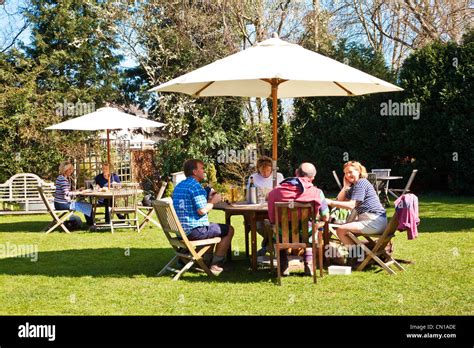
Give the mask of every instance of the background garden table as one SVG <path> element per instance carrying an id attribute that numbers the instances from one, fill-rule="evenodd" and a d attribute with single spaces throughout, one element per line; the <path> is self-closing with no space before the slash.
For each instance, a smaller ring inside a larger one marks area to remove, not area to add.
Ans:
<path id="1" fill-rule="evenodd" d="M 242 202 L 230 203 L 220 202 L 215 205 L 213 209 L 224 211 L 225 213 L 225 223 L 231 226 L 231 217 L 235 215 L 240 215 L 244 216 L 245 234 L 245 238 L 246 256 L 248 256 L 248 241 L 247 237 L 249 232 L 248 229 L 250 226 L 251 256 L 251 266 L 253 271 L 257 271 L 257 221 L 263 221 L 264 219 L 268 219 L 268 203 L 258 204 L 250 204 Z M 230 247 L 228 255 L 230 258 L 231 252 L 231 248 Z"/>
<path id="2" fill-rule="evenodd" d="M 82 197 L 88 197 L 92 205 L 92 215 L 91 217 L 93 221 L 95 227 L 110 227 L 110 224 L 103 224 L 97 225 L 95 218 L 95 214 L 99 199 L 109 199 L 111 200 L 114 194 L 120 193 L 121 189 L 112 189 L 104 191 L 87 189 L 88 190 L 73 191 L 72 194 L 73 196 Z M 137 194 L 143 193 L 143 190 L 137 188 Z"/>
<path id="3" fill-rule="evenodd" d="M 390 180 L 398 180 L 403 179 L 403 176 L 376 176 L 377 186 L 380 191 L 379 195 L 380 195 L 382 204 L 387 207 L 390 206 L 390 203 L 388 195 L 388 189 L 389 185 L 388 184 Z"/>

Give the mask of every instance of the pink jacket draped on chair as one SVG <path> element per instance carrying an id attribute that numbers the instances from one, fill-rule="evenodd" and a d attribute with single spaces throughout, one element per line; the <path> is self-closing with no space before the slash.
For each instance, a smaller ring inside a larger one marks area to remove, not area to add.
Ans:
<path id="1" fill-rule="evenodd" d="M 397 229 L 401 231 L 407 231 L 407 236 L 409 240 L 415 239 L 418 235 L 417 225 L 420 223 L 418 212 L 418 197 L 411 193 L 400 196 L 395 202 L 396 212 L 398 221 L 398 225 Z"/>

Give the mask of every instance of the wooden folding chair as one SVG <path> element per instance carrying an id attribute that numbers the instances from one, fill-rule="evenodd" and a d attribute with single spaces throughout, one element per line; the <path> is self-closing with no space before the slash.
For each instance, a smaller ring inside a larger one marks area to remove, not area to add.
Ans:
<path id="1" fill-rule="evenodd" d="M 274 268 L 273 261 L 275 251 L 277 259 L 277 284 L 281 286 L 281 267 L 280 250 L 286 250 L 290 248 L 302 248 L 305 250 L 310 245 L 312 249 L 312 268 L 313 282 L 316 283 L 316 239 L 317 239 L 319 255 L 319 264 L 320 276 L 323 277 L 323 246 L 322 235 L 319 231 L 316 221 L 316 215 L 313 203 L 281 202 L 275 202 L 275 223 L 272 230 L 268 220 L 265 221 L 267 231 L 270 229 L 273 233 L 268 236 L 270 248 L 270 262 L 272 273 Z M 311 220 L 312 226 L 312 243 L 309 242 L 309 231 L 308 224 Z M 273 237 L 276 240 L 275 247 L 273 247 Z M 291 221 L 288 219 L 291 215 Z"/>
<path id="2" fill-rule="evenodd" d="M 139 227 L 140 230 L 147 224 L 150 222 L 152 223 L 159 228 L 161 228 L 161 225 L 151 216 L 154 212 L 154 210 L 153 206 L 149 206 L 139 205 L 137 207 L 137 212 L 144 217 Z M 157 195 L 156 199 L 161 199 L 166 189 L 168 182 L 164 181 L 163 181 L 161 185 L 160 189 Z"/>
<path id="3" fill-rule="evenodd" d="M 388 254 L 385 249 L 388 244 L 394 236 L 397 230 L 398 222 L 396 214 L 393 215 L 383 233 L 379 235 L 372 235 L 359 234 L 363 237 L 370 243 L 367 245 L 357 238 L 353 233 L 349 232 L 347 234 L 355 243 L 363 249 L 365 253 L 365 257 L 362 263 L 358 266 L 357 271 L 361 271 L 373 260 L 391 275 L 396 274 L 396 272 L 389 266 L 393 265 L 401 271 L 405 270 L 398 261 L 393 258 L 392 255 Z"/>
<path id="4" fill-rule="evenodd" d="M 173 206 L 171 197 L 153 201 L 153 205 L 160 224 L 167 238 L 175 253 L 173 257 L 160 271 L 157 276 L 163 275 L 166 271 L 170 271 L 176 273 L 173 280 L 177 280 L 187 271 L 192 267 L 198 265 L 197 270 L 205 272 L 207 275 L 212 276 L 214 275 L 205 263 L 202 257 L 207 251 L 211 250 L 221 241 L 221 237 L 200 240 L 190 241 L 187 237 L 180 223 Z M 177 263 L 179 258 L 189 260 L 181 269 L 177 269 L 171 266 Z"/>
<path id="5" fill-rule="evenodd" d="M 413 170 L 408 181 L 407 182 L 406 186 L 402 189 L 389 189 L 388 192 L 397 199 L 400 196 L 405 194 L 406 193 L 410 193 L 411 191 L 411 186 L 418 171 L 416 168 L 415 170 Z M 399 195 L 396 193 L 400 193 Z"/>
<path id="6" fill-rule="evenodd" d="M 64 223 L 73 215 L 74 211 L 64 210 L 54 210 L 54 208 L 49 201 L 46 196 L 42 186 L 37 186 L 37 189 L 41 198 L 49 213 L 54 220 L 46 226 L 43 230 L 47 234 L 51 232 L 57 228 L 57 227 L 61 227 L 64 232 L 69 233 L 70 232 Z"/>
<path id="7" fill-rule="evenodd" d="M 125 183 L 120 185 L 123 187 L 119 189 L 112 188 L 112 203 L 110 208 L 109 206 L 111 232 L 114 233 L 114 229 L 119 228 L 136 228 L 138 233 L 140 232 L 140 228 L 137 211 L 138 189 L 139 183 Z M 121 219 L 118 218 L 117 214 L 121 214 L 125 216 Z"/>

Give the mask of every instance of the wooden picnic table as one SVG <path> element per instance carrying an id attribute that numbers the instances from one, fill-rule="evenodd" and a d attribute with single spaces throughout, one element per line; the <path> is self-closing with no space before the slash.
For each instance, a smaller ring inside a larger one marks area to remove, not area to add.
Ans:
<path id="1" fill-rule="evenodd" d="M 245 231 L 245 238 L 246 256 L 249 256 L 248 251 L 248 239 L 247 237 L 250 231 L 251 251 L 251 266 L 253 271 L 257 271 L 257 221 L 263 221 L 264 219 L 268 219 L 268 203 L 256 204 L 249 204 L 245 202 L 228 203 L 220 202 L 214 206 L 214 209 L 224 211 L 225 213 L 225 220 L 226 224 L 231 225 L 231 217 L 237 215 L 241 215 L 244 217 Z M 229 252 L 231 253 L 230 247 Z"/>
<path id="2" fill-rule="evenodd" d="M 87 189 L 85 190 L 80 190 L 72 191 L 71 195 L 79 197 L 88 197 L 92 205 L 92 215 L 91 217 L 95 227 L 110 227 L 110 223 L 105 223 L 97 224 L 95 217 L 96 213 L 96 209 L 98 205 L 98 201 L 101 199 L 111 199 L 114 195 L 131 195 L 130 190 L 115 189 L 117 188 L 110 189 L 102 188 L 98 190 Z M 144 192 L 141 189 L 137 189 L 137 194 Z M 122 190 L 123 194 L 120 194 Z"/>

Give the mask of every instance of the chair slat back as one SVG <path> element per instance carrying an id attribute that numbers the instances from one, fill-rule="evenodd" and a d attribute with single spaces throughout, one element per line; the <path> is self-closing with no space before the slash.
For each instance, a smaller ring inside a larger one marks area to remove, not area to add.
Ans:
<path id="1" fill-rule="evenodd" d="M 139 183 L 126 183 L 119 185 L 115 185 L 115 182 L 112 187 L 112 191 L 113 195 L 112 200 L 112 207 L 119 209 L 126 209 L 137 210 L 138 192 Z"/>
<path id="2" fill-rule="evenodd" d="M 22 173 L 14 175 L 11 179 L 11 183 L 10 185 L 11 191 L 11 199 L 18 199 L 27 198 L 32 199 L 36 198 L 40 199 L 39 193 L 37 187 L 41 184 L 43 180 L 35 174 L 29 173 Z"/>
<path id="3" fill-rule="evenodd" d="M 301 215 L 301 219 L 302 223 L 301 222 L 302 239 L 305 240 L 309 240 L 309 232 L 308 223 L 304 223 L 304 221 L 309 221 L 310 216 L 310 209 L 301 209 L 300 211 Z"/>
<path id="4" fill-rule="evenodd" d="M 411 186 L 418 171 L 417 169 L 414 169 L 411 174 L 409 179 L 402 193 L 402 195 L 410 191 Z"/>
<path id="5" fill-rule="evenodd" d="M 160 224 L 168 239 L 177 237 L 186 238 L 185 232 L 183 230 L 173 206 L 172 199 L 168 197 L 163 199 L 155 200 L 153 203 L 154 208 Z M 174 237 L 171 236 L 173 233 Z"/>
<path id="6" fill-rule="evenodd" d="M 159 190 L 157 194 L 157 195 L 156 199 L 160 199 L 162 198 L 168 184 L 168 182 L 167 181 L 163 181 Z"/>
<path id="7" fill-rule="evenodd" d="M 377 177 L 382 176 L 382 177 L 386 176 L 386 177 L 390 176 L 391 169 L 372 169 L 371 172 L 376 174 Z"/>
<path id="8" fill-rule="evenodd" d="M 47 208 L 49 212 L 55 211 L 54 210 L 54 208 L 49 201 L 46 196 L 44 190 L 42 186 L 37 186 L 37 192 L 38 192 L 40 197 Z"/>
<path id="9" fill-rule="evenodd" d="M 294 241 L 299 240 L 299 232 L 300 228 L 298 220 L 298 209 L 291 209 L 291 222 L 292 220 L 291 227 L 291 240 Z"/>
<path id="10" fill-rule="evenodd" d="M 277 233 L 276 237 L 278 243 L 309 243 L 309 235 L 308 224 L 311 218 L 314 226 L 315 220 L 314 204 L 310 203 L 283 202 L 275 202 L 275 224 Z"/>
<path id="11" fill-rule="evenodd" d="M 341 188 L 342 190 L 342 185 L 336 172 L 337 171 L 332 171 L 332 173 L 337 184 L 340 190 Z"/>

